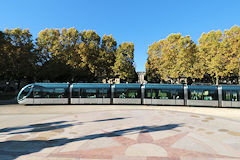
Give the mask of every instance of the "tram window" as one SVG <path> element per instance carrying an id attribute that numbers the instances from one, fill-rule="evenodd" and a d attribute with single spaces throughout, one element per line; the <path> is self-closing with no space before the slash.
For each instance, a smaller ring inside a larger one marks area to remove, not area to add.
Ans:
<path id="1" fill-rule="evenodd" d="M 42 98 L 53 98 L 52 93 L 53 95 L 54 89 L 46 88 L 44 88 L 40 90 L 41 99 Z"/>
<path id="2" fill-rule="evenodd" d="M 128 93 L 127 96 L 128 94 L 127 98 L 140 98 L 140 90 L 136 89 L 128 89 Z"/>
<path id="3" fill-rule="evenodd" d="M 25 97 L 26 95 L 27 97 L 28 98 L 33 98 L 33 92 L 32 94 L 31 87 L 30 85 L 29 87 L 25 88 L 22 92 L 19 98 L 21 99 Z M 31 93 L 28 92 L 30 92 L 31 90 Z"/>
<path id="4" fill-rule="evenodd" d="M 203 100 L 212 100 L 212 98 L 213 97 L 209 96 L 209 92 L 210 91 L 206 90 L 204 91 L 203 92 Z"/>
<path id="5" fill-rule="evenodd" d="M 158 99 L 158 94 L 159 90 L 155 89 L 153 89 L 152 92 L 152 99 Z"/>
<path id="6" fill-rule="evenodd" d="M 72 98 L 79 98 L 79 88 L 73 88 L 72 91 Z"/>
<path id="7" fill-rule="evenodd" d="M 158 95 L 159 99 L 172 99 L 171 95 L 170 97 L 171 93 L 170 95 L 169 90 L 159 90 Z"/>
<path id="8" fill-rule="evenodd" d="M 151 93 L 151 89 L 146 89 L 145 92 L 145 98 L 152 98 Z"/>
<path id="9" fill-rule="evenodd" d="M 240 99 L 238 98 L 239 94 L 237 90 L 228 91 L 230 90 L 223 90 L 223 100 L 226 101 L 237 101 Z"/>
<path id="10" fill-rule="evenodd" d="M 81 89 L 81 97 L 84 98 L 96 98 L 97 96 L 97 89 L 92 89 L 88 88 L 90 89 Z"/>
<path id="11" fill-rule="evenodd" d="M 203 97 L 202 92 L 202 90 L 190 90 L 189 95 L 190 93 L 189 98 L 192 100 L 202 100 L 202 95 Z"/>
<path id="12" fill-rule="evenodd" d="M 231 91 L 223 91 L 223 100 L 227 101 L 231 101 Z"/>
<path id="13" fill-rule="evenodd" d="M 63 88 L 55 88 L 54 93 L 51 95 L 54 96 L 50 98 L 66 98 L 67 97 L 65 91 L 65 89 Z"/>
<path id="14" fill-rule="evenodd" d="M 37 88 L 34 88 L 34 98 L 41 98 L 41 89 Z"/>
<path id="15" fill-rule="evenodd" d="M 151 89 L 146 89 L 145 94 L 145 98 L 160 99 L 183 99 L 184 95 L 182 90 L 170 90 L 166 89 L 164 90 L 152 89 L 152 91 L 151 93 Z"/>
<path id="16" fill-rule="evenodd" d="M 115 94 L 114 98 L 126 98 L 127 93 L 127 89 L 117 88 L 115 90 Z"/>
<path id="17" fill-rule="evenodd" d="M 98 98 L 110 98 L 110 93 L 109 89 L 99 89 L 98 92 L 99 90 Z"/>
<path id="18" fill-rule="evenodd" d="M 67 92 L 67 88 L 54 88 L 56 89 L 52 88 L 34 88 L 34 95 L 33 93 L 34 98 L 67 98 L 68 94 Z"/>
<path id="19" fill-rule="evenodd" d="M 168 94 L 168 99 L 176 99 L 176 91 L 174 90 L 167 90 L 169 91 Z"/>
<path id="20" fill-rule="evenodd" d="M 184 99 L 184 94 L 182 90 L 176 90 L 175 97 L 175 99 Z"/>
<path id="21" fill-rule="evenodd" d="M 238 101 L 238 95 L 237 91 L 232 91 L 232 101 Z"/>
<path id="22" fill-rule="evenodd" d="M 217 100 L 218 99 L 218 95 L 216 90 L 204 90 L 203 93 L 203 100 Z"/>

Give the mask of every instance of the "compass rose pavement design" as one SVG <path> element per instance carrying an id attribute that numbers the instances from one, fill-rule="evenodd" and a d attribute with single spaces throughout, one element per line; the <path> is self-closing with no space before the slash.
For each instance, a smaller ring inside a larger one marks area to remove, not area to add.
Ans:
<path id="1" fill-rule="evenodd" d="M 5 160 L 13 159 L 24 160 L 68 160 L 72 159 L 77 160 L 158 160 L 190 160 L 194 159 L 199 160 L 240 160 L 240 122 L 217 117 L 180 112 L 160 110 L 115 110 L 113 111 L 100 111 L 61 116 L 56 118 L 30 125 L 17 127 L 0 129 L 0 159 Z"/>

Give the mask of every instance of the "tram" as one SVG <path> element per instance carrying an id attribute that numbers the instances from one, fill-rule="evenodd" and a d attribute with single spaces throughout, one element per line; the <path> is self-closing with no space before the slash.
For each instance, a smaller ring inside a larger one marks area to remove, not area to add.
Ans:
<path id="1" fill-rule="evenodd" d="M 225 107 L 240 107 L 240 85 L 223 85 L 219 86 L 213 85 L 186 85 L 164 84 L 143 84 L 143 85 L 135 83 L 123 84 L 84 83 L 35 83 L 24 86 L 20 91 L 17 97 L 18 104 L 132 104 L 155 105 L 168 105 L 191 106 L 202 106 Z"/>
<path id="2" fill-rule="evenodd" d="M 111 104 L 111 95 L 110 84 L 100 84 L 82 83 L 72 83 L 74 84 L 70 85 L 69 91 L 71 100 L 71 104 Z"/>

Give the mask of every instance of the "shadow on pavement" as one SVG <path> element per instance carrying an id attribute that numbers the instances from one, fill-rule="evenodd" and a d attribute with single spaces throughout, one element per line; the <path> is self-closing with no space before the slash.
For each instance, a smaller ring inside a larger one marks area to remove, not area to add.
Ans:
<path id="1" fill-rule="evenodd" d="M 126 119 L 131 117 L 119 117 L 121 118 L 116 118 L 106 119 L 100 120 L 90 121 L 93 122 L 99 122 L 108 121 L 117 120 L 121 120 Z"/>
<path id="2" fill-rule="evenodd" d="M 0 133 L 8 132 L 12 132 L 7 134 L 9 135 L 14 134 L 28 133 L 35 132 L 41 132 L 54 130 L 64 128 L 70 127 L 75 125 L 79 125 L 81 124 L 80 122 L 75 124 L 64 124 L 62 123 L 66 123 L 69 121 L 57 121 L 59 122 L 43 123 L 31 125 L 20 127 L 16 127 L 0 129 Z M 19 130 L 24 130 L 22 131 L 17 131 Z"/>
<path id="3" fill-rule="evenodd" d="M 112 121 L 117 120 L 121 120 L 129 118 L 130 117 L 119 117 L 117 118 L 105 119 L 92 121 L 88 122 L 83 122 L 65 121 L 61 121 L 46 123 L 42 123 L 25 126 L 17 127 L 6 128 L 0 129 L 0 133 L 4 133 L 9 132 L 11 133 L 7 133 L 7 135 L 18 134 L 24 133 L 41 132 L 54 130 L 59 129 L 61 129 L 73 126 L 80 125 L 85 124 L 83 123 L 99 122 Z"/>
<path id="4" fill-rule="evenodd" d="M 11 140 L 3 142 L 0 142 L 0 157 L 4 157 L 2 158 L 3 160 L 5 156 L 7 160 L 12 160 L 17 158 L 20 156 L 29 154 L 41 151 L 41 150 L 46 148 L 60 146 L 64 145 L 68 143 L 80 141 L 85 140 L 93 140 L 98 138 L 107 137 L 115 137 L 133 133 L 139 133 L 154 132 L 159 131 L 170 130 L 179 127 L 180 127 L 184 124 L 166 124 L 168 125 L 156 126 L 141 126 L 130 128 L 125 129 L 117 130 L 111 132 L 96 134 L 87 135 L 82 137 L 69 139 L 68 138 L 64 138 L 51 140 L 31 140 L 21 141 Z"/>

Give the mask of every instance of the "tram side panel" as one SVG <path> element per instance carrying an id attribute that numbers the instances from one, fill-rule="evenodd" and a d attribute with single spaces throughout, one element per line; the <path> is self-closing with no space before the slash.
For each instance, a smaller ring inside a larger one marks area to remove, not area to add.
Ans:
<path id="1" fill-rule="evenodd" d="M 32 104 L 68 104 L 68 98 L 34 98 L 34 103 Z"/>
<path id="2" fill-rule="evenodd" d="M 192 106 L 211 106 L 218 107 L 218 101 L 217 100 L 213 101 L 198 100 L 188 100 L 187 105 Z"/>
<path id="3" fill-rule="evenodd" d="M 18 103 L 23 104 L 68 104 L 68 98 L 69 100 L 68 91 L 68 83 L 33 83 L 35 84 L 30 84 L 24 87 L 23 88 L 19 93 L 18 98 L 17 96 Z"/>
<path id="4" fill-rule="evenodd" d="M 176 100 L 168 99 L 152 99 L 152 104 L 155 105 L 176 105 Z"/>
<path id="5" fill-rule="evenodd" d="M 112 86 L 113 92 L 113 104 L 141 104 L 142 101 L 141 96 L 141 85 L 139 84 L 116 84 Z"/>
<path id="6" fill-rule="evenodd" d="M 34 101 L 33 96 L 33 90 L 34 84 L 29 84 L 25 86 L 24 86 L 19 92 L 17 96 L 17 100 L 19 104 L 33 104 L 33 99 Z"/>
<path id="7" fill-rule="evenodd" d="M 144 100 L 145 90 L 145 86 L 143 85 L 141 85 L 141 104 L 144 104 Z"/>
<path id="8" fill-rule="evenodd" d="M 71 91 L 72 89 L 71 93 L 72 91 L 71 98 L 71 104 L 80 104 L 80 96 L 79 98 L 80 94 L 79 90 L 80 92 L 79 88 L 73 88 L 73 85 L 71 85 Z"/>
<path id="9" fill-rule="evenodd" d="M 79 98 L 79 102 L 80 100 L 79 104 L 110 104 L 110 98 Z"/>
<path id="10" fill-rule="evenodd" d="M 56 84 L 52 86 L 48 84 L 39 84 L 34 86 L 34 93 L 33 91 L 34 97 L 34 103 L 32 104 L 68 104 L 69 96 L 69 88 L 67 83 L 66 86 L 62 86 L 61 84 L 58 85 Z"/>
<path id="11" fill-rule="evenodd" d="M 151 90 L 149 93 L 149 90 L 146 90 L 146 84 L 142 86 L 142 100 L 143 104 L 147 105 L 151 105 L 152 103 Z"/>
<path id="12" fill-rule="evenodd" d="M 144 104 L 155 105 L 184 105 L 184 101 L 183 86 L 181 85 L 177 85 L 159 84 L 146 84 L 145 87 L 145 94 L 143 102 Z"/>
<path id="13" fill-rule="evenodd" d="M 217 87 L 218 86 L 207 86 L 195 85 L 187 86 L 173 85 L 151 84 L 142 85 L 138 84 L 121 84 L 117 85 L 103 84 L 74 84 L 79 87 L 74 87 L 72 85 L 61 83 L 37 83 L 33 84 L 30 84 L 24 87 L 19 93 L 17 97 L 19 104 L 69 104 L 69 99 L 71 104 L 143 104 L 166 105 L 178 105 L 201 106 L 211 106 L 218 107 L 216 106 L 229 107 L 240 107 L 240 86 L 229 86 L 225 85 Z M 79 88 L 80 85 L 83 86 L 83 89 Z"/>
<path id="14" fill-rule="evenodd" d="M 34 99 L 32 98 L 26 98 L 18 102 L 20 104 L 34 104 Z"/>
<path id="15" fill-rule="evenodd" d="M 239 101 L 237 102 L 233 101 L 232 104 L 231 108 L 232 107 L 240 107 L 240 102 Z"/>
<path id="16" fill-rule="evenodd" d="M 141 98 L 133 98 L 135 99 L 131 98 L 113 98 L 113 104 L 141 104 Z"/>
<path id="17" fill-rule="evenodd" d="M 225 107 L 240 107 L 240 86 L 238 85 L 233 85 L 229 86 L 227 85 L 223 85 L 222 88 L 222 106 Z"/>
<path id="18" fill-rule="evenodd" d="M 108 84 L 93 84 L 87 83 L 89 84 L 80 83 L 82 84 L 75 83 L 77 84 L 73 84 L 71 102 L 71 104 L 110 104 L 111 99 L 110 96 L 110 85 Z"/>
<path id="19" fill-rule="evenodd" d="M 192 106 L 211 106 L 218 107 L 219 105 L 218 88 L 217 86 L 212 86 L 190 85 L 192 86 L 188 86 L 188 94 L 187 105 Z"/>

